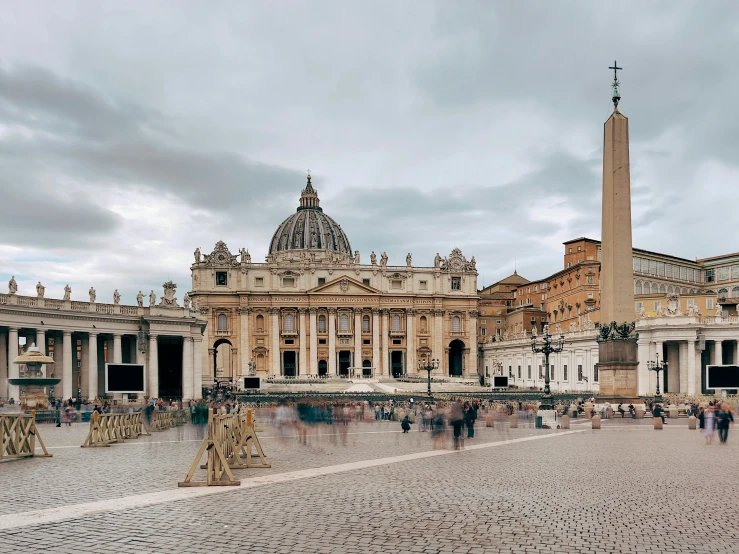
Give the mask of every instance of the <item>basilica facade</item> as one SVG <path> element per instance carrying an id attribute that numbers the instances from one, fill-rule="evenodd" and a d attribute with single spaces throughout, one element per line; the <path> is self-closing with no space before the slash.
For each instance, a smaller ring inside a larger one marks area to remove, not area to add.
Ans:
<path id="1" fill-rule="evenodd" d="M 252 262 L 249 252 L 242 248 L 238 254 L 232 253 L 224 242 L 218 242 L 210 254 L 203 255 L 197 248 L 192 269 L 192 301 L 207 322 L 206 332 L 208 348 L 203 354 L 204 384 L 209 380 L 237 382 L 243 376 L 299 378 L 324 377 L 400 377 L 419 373 L 418 360 L 439 360 L 439 366 L 432 375 L 477 378 L 477 274 L 474 257 L 468 261 L 458 248 L 443 258 L 438 253 L 428 266 L 414 266 L 410 252 L 402 265 L 391 264 L 385 253 L 367 255 L 369 263 L 361 263 L 360 252 L 351 250 L 350 241 L 339 224 L 323 212 L 309 175 L 297 210 L 279 225 L 270 243 L 265 263 Z"/>

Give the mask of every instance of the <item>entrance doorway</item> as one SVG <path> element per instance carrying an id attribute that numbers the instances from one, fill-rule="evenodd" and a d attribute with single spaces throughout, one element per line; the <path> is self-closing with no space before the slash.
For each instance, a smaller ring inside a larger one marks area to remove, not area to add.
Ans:
<path id="1" fill-rule="evenodd" d="M 326 376 L 328 372 L 327 364 L 327 360 L 320 360 L 318 363 L 318 375 L 321 376 Z"/>
<path id="2" fill-rule="evenodd" d="M 465 346 L 463 342 L 455 338 L 449 345 L 449 375 L 461 377 L 463 374 L 463 363 L 462 359 Z"/>
<path id="3" fill-rule="evenodd" d="M 287 377 L 294 377 L 297 375 L 296 364 L 296 353 L 293 351 L 284 351 L 283 354 L 283 375 Z"/>
<path id="4" fill-rule="evenodd" d="M 363 362 L 362 367 L 363 367 L 362 371 L 363 377 L 372 377 L 372 373 L 371 362 L 370 360 L 363 360 Z"/>
<path id="5" fill-rule="evenodd" d="M 351 365 L 351 351 L 339 351 L 339 376 L 349 376 L 349 369 Z"/>
<path id="6" fill-rule="evenodd" d="M 391 351 L 391 370 L 393 378 L 400 378 L 403 374 L 403 351 Z"/>
<path id="7" fill-rule="evenodd" d="M 164 337 L 160 336 L 158 340 L 158 363 L 159 397 L 166 399 L 182 399 L 182 383 L 183 339 L 180 337 Z"/>

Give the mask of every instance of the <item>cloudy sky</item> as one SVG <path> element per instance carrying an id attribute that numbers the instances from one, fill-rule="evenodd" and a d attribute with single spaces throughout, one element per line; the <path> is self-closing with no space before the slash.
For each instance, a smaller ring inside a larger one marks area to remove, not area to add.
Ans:
<path id="1" fill-rule="evenodd" d="M 0 280 L 15 275 L 22 294 L 35 294 L 34 284 L 41 279 L 50 297 L 59 297 L 68 281 L 77 300 L 94 284 L 99 301 L 111 301 L 114 287 L 131 304 L 138 289 L 158 291 L 168 278 L 189 289 L 189 267 L 195 246 L 209 253 L 219 238 L 235 252 L 244 246 L 261 261 L 276 226 L 294 211 L 309 167 L 325 211 L 341 224 L 356 250 L 388 251 L 391 265 L 412 251 L 415 265 L 431 265 L 434 253 L 448 254 L 455 245 L 477 260 L 481 287 L 517 270 L 532 280 L 561 269 L 564 239 L 600 236 L 600 206 L 602 125 L 612 111 L 609 67 L 616 58 L 621 66 L 622 111 L 630 118 L 634 240 L 637 247 L 695 259 L 739 250 L 734 217 L 739 200 L 739 118 L 735 110 L 739 85 L 739 2 L 700 2 L 380 1 L 261 1 L 57 2 L 6 0 L 0 14 Z"/>

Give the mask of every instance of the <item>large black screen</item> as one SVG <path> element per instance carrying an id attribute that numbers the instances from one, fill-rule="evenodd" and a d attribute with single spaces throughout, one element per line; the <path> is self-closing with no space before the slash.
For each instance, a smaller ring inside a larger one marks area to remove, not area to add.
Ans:
<path id="1" fill-rule="evenodd" d="M 113 393 L 145 393 L 145 366 L 138 364 L 106 364 L 106 392 Z"/>
<path id="2" fill-rule="evenodd" d="M 706 388 L 711 389 L 739 389 L 739 366 L 733 365 L 709 365 L 706 367 L 707 377 L 707 381 Z"/>
<path id="3" fill-rule="evenodd" d="M 247 389 L 260 389 L 260 377 L 244 377 L 244 388 Z"/>
<path id="4" fill-rule="evenodd" d="M 506 376 L 494 376 L 493 379 L 493 387 L 498 388 L 504 388 L 509 386 L 508 377 Z"/>

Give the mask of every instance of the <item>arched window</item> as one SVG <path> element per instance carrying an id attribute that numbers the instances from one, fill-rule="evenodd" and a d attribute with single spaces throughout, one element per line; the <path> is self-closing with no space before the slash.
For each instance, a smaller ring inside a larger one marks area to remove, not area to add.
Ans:
<path id="1" fill-rule="evenodd" d="M 287 331 L 294 331 L 294 323 L 295 323 L 293 314 L 287 314 L 285 315 L 284 320 L 284 330 Z"/>
<path id="2" fill-rule="evenodd" d="M 256 358 L 256 369 L 259 371 L 263 371 L 265 368 L 265 356 L 262 354 L 258 354 Z"/>
<path id="3" fill-rule="evenodd" d="M 400 321 L 400 316 L 398 315 L 393 315 L 392 320 L 392 330 L 395 331 L 399 331 L 401 330 Z"/>
<path id="4" fill-rule="evenodd" d="M 651 288 L 652 294 L 657 294 L 659 291 L 658 284 L 656 283 L 652 283 L 652 287 Z"/>
<path id="5" fill-rule="evenodd" d="M 732 291 L 731 296 L 735 298 L 739 297 L 739 286 L 736 286 L 732 288 Z"/>
<path id="6" fill-rule="evenodd" d="M 224 314 L 219 314 L 217 320 L 217 330 L 220 332 L 227 332 L 228 330 L 228 323 L 227 316 Z"/>
<path id="7" fill-rule="evenodd" d="M 454 316 L 452 319 L 452 332 L 455 333 L 460 333 L 461 331 L 461 320 L 459 316 Z"/>
<path id="8" fill-rule="evenodd" d="M 364 315 L 366 316 L 363 316 L 362 325 L 362 331 L 366 333 L 370 332 L 370 318 L 368 315 Z"/>
<path id="9" fill-rule="evenodd" d="M 339 330 L 342 331 L 349 331 L 349 319 L 348 315 L 344 314 L 340 314 L 339 325 Z"/>
<path id="10" fill-rule="evenodd" d="M 639 280 L 638 279 L 635 283 L 635 294 L 638 295 L 642 294 L 643 287 L 642 286 L 642 282 Z"/>
<path id="11" fill-rule="evenodd" d="M 318 332 L 325 333 L 326 331 L 326 319 L 325 315 L 321 315 L 318 319 Z"/>
<path id="12" fill-rule="evenodd" d="M 426 333 L 427 331 L 427 319 L 425 316 L 421 316 L 419 323 L 420 332 L 422 333 Z"/>
<path id="13" fill-rule="evenodd" d="M 256 320 L 256 325 L 257 331 L 263 331 L 264 329 L 264 319 L 263 315 L 259 314 L 261 315 L 257 315 Z"/>
<path id="14" fill-rule="evenodd" d="M 666 294 L 666 287 L 663 283 L 660 287 L 660 293 Z"/>
<path id="15" fill-rule="evenodd" d="M 669 285 L 667 289 L 668 294 L 672 294 L 674 293 L 674 289 L 672 285 Z"/>

